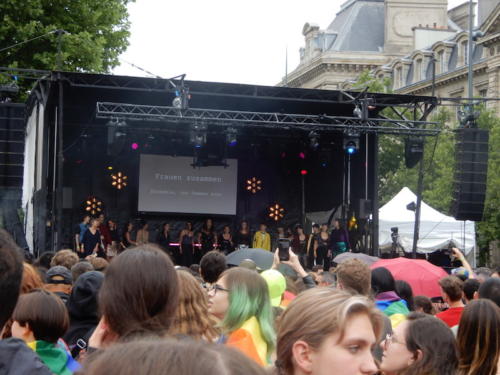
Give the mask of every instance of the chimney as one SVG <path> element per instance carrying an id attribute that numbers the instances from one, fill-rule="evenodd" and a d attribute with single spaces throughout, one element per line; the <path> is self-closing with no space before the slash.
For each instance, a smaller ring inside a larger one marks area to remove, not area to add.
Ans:
<path id="1" fill-rule="evenodd" d="M 460 5 L 448 11 L 448 17 L 463 30 L 469 30 L 469 0 Z M 496 0 L 491 0 L 494 1 Z"/>

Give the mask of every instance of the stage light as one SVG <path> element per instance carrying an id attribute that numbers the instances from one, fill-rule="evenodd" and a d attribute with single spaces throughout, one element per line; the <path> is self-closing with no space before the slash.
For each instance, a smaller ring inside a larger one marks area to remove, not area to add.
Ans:
<path id="1" fill-rule="evenodd" d="M 269 217 L 276 222 L 280 220 L 284 217 L 285 211 L 278 203 L 275 204 L 269 207 Z"/>
<path id="2" fill-rule="evenodd" d="M 310 145 L 311 149 L 316 150 L 319 146 L 319 135 L 317 132 L 313 131 L 311 131 L 308 136 L 310 141 Z"/>
<path id="3" fill-rule="evenodd" d="M 98 198 L 94 196 L 90 196 L 84 203 L 84 208 L 86 212 L 92 215 L 95 215 L 100 213 L 103 211 L 104 205 Z"/>
<path id="4" fill-rule="evenodd" d="M 347 154 L 352 155 L 356 153 L 359 149 L 359 133 L 351 130 L 347 132 L 344 136 L 344 142 L 343 140 L 344 150 L 345 150 Z"/>
<path id="5" fill-rule="evenodd" d="M 135 142 L 134 141 L 131 145 L 131 147 L 133 150 L 137 150 L 139 148 L 139 144 Z"/>
<path id="6" fill-rule="evenodd" d="M 304 152 L 300 152 L 299 154 L 299 158 L 304 160 L 306 157 Z"/>
<path id="7" fill-rule="evenodd" d="M 255 177 L 252 177 L 246 181 L 246 190 L 253 194 L 255 194 L 259 191 L 262 190 L 262 181 Z"/>
<path id="8" fill-rule="evenodd" d="M 190 137 L 190 141 L 194 146 L 194 147 L 198 149 L 203 147 L 206 143 L 207 139 L 207 125 L 205 124 L 195 124 L 191 126 Z"/>
<path id="9" fill-rule="evenodd" d="M 361 108 L 357 105 L 356 105 L 353 111 L 353 114 L 360 119 L 362 118 L 362 112 Z"/>
<path id="10" fill-rule="evenodd" d="M 352 154 L 356 153 L 357 149 L 356 144 L 352 141 L 350 141 L 346 143 L 345 149 L 348 154 Z"/>
<path id="11" fill-rule="evenodd" d="M 233 147 L 237 145 L 237 130 L 233 128 L 228 128 L 226 132 L 226 142 L 228 146 Z"/>
<path id="12" fill-rule="evenodd" d="M 112 166 L 108 166 L 107 169 L 109 170 L 113 170 L 113 167 Z"/>
<path id="13" fill-rule="evenodd" d="M 121 172 L 119 172 L 115 174 L 111 174 L 112 182 L 112 186 L 120 190 L 127 186 L 127 181 L 128 177 Z"/>
<path id="14" fill-rule="evenodd" d="M 304 169 L 303 168 L 300 172 L 302 176 L 306 176 L 308 173 L 308 171 Z"/>

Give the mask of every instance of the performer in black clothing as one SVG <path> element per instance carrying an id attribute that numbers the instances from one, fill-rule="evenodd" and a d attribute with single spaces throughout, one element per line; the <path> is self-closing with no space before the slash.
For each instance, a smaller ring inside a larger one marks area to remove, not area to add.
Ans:
<path id="1" fill-rule="evenodd" d="M 92 219 L 89 228 L 85 232 L 83 236 L 82 242 L 83 246 L 83 252 L 82 257 L 84 258 L 90 255 L 96 254 L 98 256 L 106 258 L 102 248 L 101 235 L 98 229 L 99 223 L 98 219 Z"/>
<path id="2" fill-rule="evenodd" d="M 192 222 L 187 222 L 184 229 L 181 231 L 179 239 L 180 254 L 181 260 L 181 265 L 188 267 L 193 263 L 194 253 L 194 234 L 192 228 Z"/>
<path id="3" fill-rule="evenodd" d="M 323 223 L 321 226 L 321 231 L 318 235 L 317 240 L 316 238 L 315 243 L 316 265 L 323 265 L 323 270 L 328 272 L 330 267 L 330 263 L 331 251 L 329 250 L 329 246 L 330 240 L 329 242 L 328 225 Z"/>
<path id="4" fill-rule="evenodd" d="M 198 236 L 198 243 L 200 243 L 202 247 L 198 249 L 200 250 L 195 250 L 195 256 L 194 263 L 199 264 L 201 257 L 207 253 L 215 248 L 217 244 L 217 239 L 216 234 L 213 227 L 213 223 L 212 219 L 207 219 L 204 224 L 202 229 Z"/>
<path id="5" fill-rule="evenodd" d="M 157 242 L 162 249 L 171 257 L 175 264 L 179 264 L 180 260 L 179 257 L 180 253 L 179 248 L 174 249 L 174 248 L 170 246 L 171 240 L 170 227 L 170 223 L 163 223 L 160 231 L 158 235 Z"/>
<path id="6" fill-rule="evenodd" d="M 225 225 L 223 228 L 223 231 L 219 236 L 218 242 L 219 246 L 219 250 L 225 254 L 226 255 L 234 251 L 234 246 L 231 231 L 229 226 Z"/>
<path id="7" fill-rule="evenodd" d="M 292 251 L 298 255 L 301 264 L 303 268 L 307 268 L 307 254 L 308 236 L 304 233 L 304 229 L 301 225 L 297 225 L 295 229 L 295 234 L 292 240 Z"/>
<path id="8" fill-rule="evenodd" d="M 122 240 L 120 244 L 120 252 L 121 252 L 130 247 L 135 246 L 138 244 L 134 241 L 132 239 L 133 224 L 132 222 L 128 222 L 125 226 L 123 231 Z"/>
<path id="9" fill-rule="evenodd" d="M 313 224 L 312 227 L 312 233 L 309 235 L 307 243 L 307 268 L 311 270 L 312 270 L 313 267 L 315 263 L 316 254 L 315 245 L 316 241 L 318 241 L 318 237 L 320 232 L 320 226 L 317 224 Z"/>
<path id="10" fill-rule="evenodd" d="M 240 228 L 238 232 L 235 237 L 234 243 L 237 248 L 241 246 L 251 247 L 253 239 L 252 238 L 252 234 L 251 232 L 247 221 L 242 221 L 240 225 Z"/>

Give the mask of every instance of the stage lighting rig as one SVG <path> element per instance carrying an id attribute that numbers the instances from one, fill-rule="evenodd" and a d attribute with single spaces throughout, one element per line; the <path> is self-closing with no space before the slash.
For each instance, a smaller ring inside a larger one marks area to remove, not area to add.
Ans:
<path id="1" fill-rule="evenodd" d="M 200 149 L 201 148 L 206 144 L 207 138 L 207 125 L 205 124 L 195 124 L 191 126 L 190 138 L 190 142 L 193 144 L 196 149 Z"/>
<path id="2" fill-rule="evenodd" d="M 111 174 L 112 182 L 112 186 L 119 190 L 120 190 L 127 186 L 127 182 L 128 176 L 125 175 L 121 172 L 119 172 L 115 174 Z"/>
<path id="3" fill-rule="evenodd" d="M 277 203 L 269 207 L 269 217 L 276 222 L 284 218 L 285 210 Z"/>
<path id="4" fill-rule="evenodd" d="M 262 190 L 262 181 L 255 177 L 252 177 L 246 181 L 246 190 L 253 194 L 255 194 L 259 191 Z"/>
<path id="5" fill-rule="evenodd" d="M 84 208 L 86 212 L 92 215 L 95 215 L 100 213 L 103 212 L 104 206 L 103 202 L 101 200 L 94 196 L 90 196 L 84 203 Z"/>
<path id="6" fill-rule="evenodd" d="M 344 136 L 343 146 L 347 154 L 352 155 L 356 153 L 359 149 L 359 139 L 360 135 L 359 132 L 354 131 L 350 130 Z"/>
<path id="7" fill-rule="evenodd" d="M 311 131 L 308 136 L 309 138 L 310 144 L 310 148 L 314 150 L 316 150 L 319 146 L 319 135 L 317 132 L 313 131 Z"/>
<path id="8" fill-rule="evenodd" d="M 228 146 L 233 147 L 237 145 L 237 130 L 234 128 L 228 128 L 226 131 L 226 142 Z"/>

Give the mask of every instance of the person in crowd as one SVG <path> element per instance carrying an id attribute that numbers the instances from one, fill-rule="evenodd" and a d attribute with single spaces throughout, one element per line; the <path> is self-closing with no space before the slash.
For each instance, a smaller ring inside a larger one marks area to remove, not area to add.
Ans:
<path id="1" fill-rule="evenodd" d="M 459 324 L 460 319 L 464 306 L 462 301 L 463 295 L 463 282 L 458 278 L 454 276 L 447 276 L 438 281 L 441 289 L 442 298 L 448 306 L 448 309 L 435 315 L 444 322 L 451 328 Z"/>
<path id="2" fill-rule="evenodd" d="M 489 299 L 493 302 L 500 308 L 500 278 L 490 278 L 482 283 L 478 291 L 479 298 Z"/>
<path id="3" fill-rule="evenodd" d="M 252 237 L 249 225 L 247 221 L 243 221 L 240 223 L 240 227 L 236 235 L 235 241 L 234 241 L 237 248 L 240 247 L 251 247 L 252 245 Z"/>
<path id="4" fill-rule="evenodd" d="M 110 260 L 118 254 L 119 244 L 120 243 L 119 238 L 117 227 L 117 224 L 112 220 L 108 220 L 107 225 L 109 232 L 110 245 L 107 247 L 106 252 L 107 259 Z"/>
<path id="5" fill-rule="evenodd" d="M 197 278 L 201 278 L 200 271 L 200 265 L 198 264 L 193 264 L 189 266 L 190 274 Z"/>
<path id="6" fill-rule="evenodd" d="M 234 246 L 233 237 L 229 225 L 225 225 L 223 228 L 223 232 L 219 235 L 218 241 L 219 249 L 222 253 L 226 255 L 229 254 L 234 251 Z"/>
<path id="7" fill-rule="evenodd" d="M 137 341 L 115 345 L 101 353 L 97 353 L 85 361 L 83 371 L 79 375 L 176 375 L 182 374 L 197 375 L 266 375 L 266 370 L 240 352 L 222 345 L 210 344 L 188 340 L 169 340 L 157 341 Z"/>
<path id="8" fill-rule="evenodd" d="M 210 285 L 214 283 L 218 280 L 220 276 L 227 268 L 227 264 L 225 256 L 219 252 L 215 251 L 210 251 L 201 258 L 200 265 L 200 274 L 205 283 L 207 283 Z"/>
<path id="9" fill-rule="evenodd" d="M 103 274 L 106 270 L 109 264 L 109 263 L 106 259 L 99 257 L 91 257 L 89 260 L 95 271 L 103 272 Z"/>
<path id="10" fill-rule="evenodd" d="M 136 235 L 136 241 L 137 245 L 141 245 L 149 243 L 149 226 L 148 222 L 142 219 L 139 222 L 139 228 Z"/>
<path id="11" fill-rule="evenodd" d="M 253 248 L 258 248 L 266 250 L 271 251 L 271 237 L 269 233 L 267 231 L 267 226 L 265 223 L 261 223 L 259 227 L 259 231 L 258 231 L 254 234 L 253 243 Z"/>
<path id="12" fill-rule="evenodd" d="M 276 372 L 280 375 L 303 375 L 340 374 L 346 375 L 363 374 L 376 374 L 377 368 L 371 350 L 381 333 L 382 327 L 382 320 L 381 313 L 375 309 L 372 302 L 368 298 L 361 296 L 354 296 L 349 293 L 328 288 L 314 288 L 301 293 L 290 304 L 280 318 L 278 325 L 277 349 L 276 354 Z"/>
<path id="13" fill-rule="evenodd" d="M 179 242 L 180 249 L 180 253 L 182 260 L 181 265 L 188 267 L 193 263 L 194 259 L 194 234 L 192 224 L 191 222 L 186 222 L 185 227 L 180 233 Z"/>
<path id="14" fill-rule="evenodd" d="M 69 298 L 72 288 L 72 276 L 71 272 L 66 267 L 60 266 L 56 266 L 49 269 L 47 273 L 47 278 L 45 286 L 45 289 L 52 292 L 60 298 L 65 304 Z"/>
<path id="15" fill-rule="evenodd" d="M 59 266 L 63 266 L 70 270 L 79 260 L 78 256 L 71 250 L 65 249 L 66 250 L 61 250 L 55 253 L 55 254 L 51 260 L 50 265 L 50 267 Z"/>
<path id="16" fill-rule="evenodd" d="M 492 273 L 491 277 L 494 278 L 500 278 L 500 267 L 497 267 L 496 269 L 492 271 Z"/>
<path id="17" fill-rule="evenodd" d="M 47 251 L 49 252 L 43 252 L 34 263 L 33 266 L 38 269 L 42 269 L 47 270 L 52 266 L 50 264 L 55 254 L 54 252 Z"/>
<path id="18" fill-rule="evenodd" d="M 384 267 L 378 267 L 372 270 L 371 282 L 371 286 L 375 299 L 377 307 L 391 320 L 391 324 L 393 329 L 399 325 L 405 318 L 410 313 L 406 302 L 398 296 L 395 290 L 395 281 L 392 275 L 388 269 Z"/>
<path id="19" fill-rule="evenodd" d="M 77 345 L 80 341 L 80 347 L 84 343 L 88 343 L 90 336 L 97 325 L 99 321 L 98 302 L 97 304 L 98 294 L 104 280 L 103 273 L 96 271 L 89 271 L 80 276 L 75 282 L 69 299 L 66 305 L 69 313 L 70 322 L 69 327 L 63 338 L 69 347 L 74 358 L 79 354 L 79 348 Z"/>
<path id="20" fill-rule="evenodd" d="M 271 305 L 273 309 L 275 319 L 283 311 L 282 308 L 286 307 L 282 304 L 285 291 L 286 291 L 286 280 L 282 273 L 277 270 L 273 269 L 263 271 L 260 275 L 264 278 L 268 287 L 269 294 L 271 301 Z"/>
<path id="21" fill-rule="evenodd" d="M 486 267 L 480 267 L 476 269 L 475 272 L 476 277 L 480 283 L 483 283 L 484 282 L 492 276 L 492 270 Z"/>
<path id="22" fill-rule="evenodd" d="M 170 223 L 166 222 L 162 224 L 160 232 L 158 234 L 157 240 L 157 244 L 171 257 L 175 264 L 179 264 L 179 254 L 178 247 L 176 253 L 173 253 L 170 243 L 172 242 L 172 237 L 170 227 Z"/>
<path id="23" fill-rule="evenodd" d="M 274 253 L 273 263 L 271 269 L 278 269 L 280 264 L 284 264 L 290 267 L 295 273 L 297 278 L 292 281 L 293 285 L 293 291 L 289 289 L 291 289 L 287 277 L 287 291 L 291 292 L 295 295 L 299 293 L 296 289 L 296 283 L 293 283 L 293 281 L 302 282 L 303 286 L 303 289 L 308 289 L 316 287 L 316 283 L 310 274 L 305 271 L 301 264 L 297 255 L 289 248 L 289 261 L 281 261 L 279 257 L 279 250 L 276 250 Z M 286 291 L 285 296 L 286 298 Z"/>
<path id="24" fill-rule="evenodd" d="M 218 281 L 209 288 L 209 312 L 221 321 L 220 325 L 223 335 L 220 342 L 240 350 L 259 364 L 263 366 L 269 364 L 275 345 L 275 335 L 271 305 L 268 289 L 266 282 L 258 273 L 239 267 L 226 270 L 221 276 Z"/>
<path id="25" fill-rule="evenodd" d="M 424 313 L 430 315 L 434 315 L 435 313 L 434 307 L 431 300 L 427 296 L 419 295 L 420 296 L 415 296 L 413 299 L 414 307 L 414 311 Z"/>
<path id="26" fill-rule="evenodd" d="M 308 236 L 307 247 L 307 268 L 312 270 L 315 264 L 316 253 L 315 248 L 315 244 L 317 240 L 318 242 L 318 238 L 320 231 L 320 226 L 317 224 L 313 224 L 312 227 L 312 233 Z"/>
<path id="27" fill-rule="evenodd" d="M 479 280 L 475 279 L 468 279 L 464 282 L 463 287 L 463 297 L 465 304 L 467 304 L 471 302 L 475 297 L 475 296 L 478 291 L 481 284 L 480 284 Z"/>
<path id="28" fill-rule="evenodd" d="M 317 236 L 315 240 L 314 247 L 315 261 L 317 265 L 322 265 L 324 271 L 329 271 L 330 265 L 330 261 L 331 255 L 329 249 L 329 243 L 328 224 L 322 224 L 320 233 Z"/>
<path id="29" fill-rule="evenodd" d="M 96 256 L 103 255 L 102 242 L 101 238 L 101 234 L 99 231 L 99 220 L 94 218 L 90 222 L 90 226 L 83 236 L 82 242 L 83 246 L 83 250 L 79 254 L 80 258 L 85 258 L 91 255 Z"/>
<path id="30" fill-rule="evenodd" d="M 395 284 L 396 289 L 395 290 L 398 296 L 402 298 L 406 303 L 409 310 L 410 311 L 414 311 L 414 307 L 413 292 L 412 288 L 410 284 L 403 280 L 397 280 L 396 279 Z"/>
<path id="31" fill-rule="evenodd" d="M 335 219 L 333 225 L 334 226 L 329 239 L 330 243 L 330 248 L 332 251 L 332 258 L 340 254 L 345 252 L 350 251 L 351 245 L 350 247 L 349 236 L 348 231 L 343 227 L 339 219 Z"/>
<path id="32" fill-rule="evenodd" d="M 201 246 L 197 252 L 195 249 L 195 263 L 199 264 L 201 257 L 210 251 L 214 250 L 217 246 L 217 235 L 214 229 L 213 220 L 209 218 L 205 220 L 205 221 L 200 232 L 198 234 L 198 242 Z"/>
<path id="33" fill-rule="evenodd" d="M 480 299 L 471 302 L 465 306 L 463 311 L 458 329 L 457 338 L 459 357 L 459 375 L 494 375 L 498 374 L 500 358 L 500 309 L 492 301 L 485 299 Z"/>
<path id="34" fill-rule="evenodd" d="M 67 330 L 69 323 L 68 313 L 62 300 L 52 293 L 44 290 L 37 289 L 20 297 L 12 316 L 13 321 L 12 330 L 12 336 L 21 339 L 27 343 L 30 348 L 34 350 L 53 374 L 60 375 L 66 375 L 71 374 L 80 368 L 79 364 L 70 357 L 64 348 L 60 347 L 57 343 Z"/>
<path id="35" fill-rule="evenodd" d="M 89 348 L 100 348 L 111 345 L 121 340 L 133 340 L 142 337 L 165 337 L 170 329 L 175 313 L 178 302 L 179 289 L 177 275 L 172 262 L 168 256 L 156 246 L 151 244 L 147 244 L 136 247 L 117 256 L 110 264 L 106 271 L 104 281 L 99 293 L 99 308 L 102 314 L 101 320 L 89 340 Z"/>
<path id="36" fill-rule="evenodd" d="M 134 229 L 133 223 L 132 222 L 128 222 L 124 227 L 123 232 L 121 244 L 121 247 L 122 251 L 130 247 L 138 245 L 137 244 L 137 242 L 132 239 L 132 233 Z"/>
<path id="37" fill-rule="evenodd" d="M 308 236 L 305 234 L 304 229 L 300 224 L 295 227 L 295 233 L 293 237 L 292 244 L 292 251 L 299 256 L 299 260 L 304 268 L 307 268 L 308 260 L 307 262 L 308 256 L 307 250 L 308 240 Z"/>
<path id="38" fill-rule="evenodd" d="M 10 235 L 4 229 L 0 229 L 0 337 L 4 329 L 6 324 L 10 319 L 15 308 L 19 297 L 23 276 L 23 264 L 22 251 L 16 244 Z M 9 375 L 27 374 L 40 375 L 51 375 L 50 371 L 42 362 L 33 350 L 26 346 L 22 340 L 15 338 L 0 339 L 0 367 L 2 374 Z"/>
<path id="39" fill-rule="evenodd" d="M 75 249 L 77 253 L 80 252 L 82 244 L 83 236 L 86 230 L 88 229 L 91 217 L 90 215 L 86 214 L 82 217 L 82 222 L 77 225 L 75 229 L 74 234 Z"/>
<path id="40" fill-rule="evenodd" d="M 387 337 L 381 344 L 384 350 L 380 368 L 383 375 L 420 375 L 424 374 L 455 375 L 458 367 L 458 357 L 455 339 L 450 329 L 440 320 L 426 314 L 413 312 L 408 315 L 406 320 L 402 322 L 395 328 L 393 334 Z"/>
<path id="41" fill-rule="evenodd" d="M 209 342 L 213 342 L 220 336 L 215 327 L 215 323 L 211 318 L 208 312 L 208 302 L 206 293 L 202 287 L 192 275 L 181 270 L 177 272 L 179 287 L 179 301 L 174 319 L 170 330 L 170 334 L 181 339 L 185 337 L 191 338 L 197 340 L 203 340 Z"/>
<path id="42" fill-rule="evenodd" d="M 335 287 L 335 276 L 332 272 L 328 271 L 325 271 L 318 276 L 317 283 L 319 287 Z"/>
<path id="43" fill-rule="evenodd" d="M 71 271 L 73 283 L 76 283 L 77 279 L 83 274 L 90 271 L 93 271 L 94 269 L 93 265 L 90 262 L 86 261 L 80 261 L 71 268 Z"/>
<path id="44" fill-rule="evenodd" d="M 336 270 L 337 280 L 337 289 L 346 291 L 355 294 L 359 294 L 368 298 L 372 299 L 371 280 L 371 270 L 368 265 L 357 259 L 350 259 L 338 265 Z M 385 336 L 392 334 L 392 328 L 390 319 L 386 315 L 382 315 L 383 323 L 383 333 L 382 337 L 378 337 L 377 345 L 374 347 L 373 351 L 375 358 L 379 361 L 381 360 L 383 351 L 379 344 Z"/>

